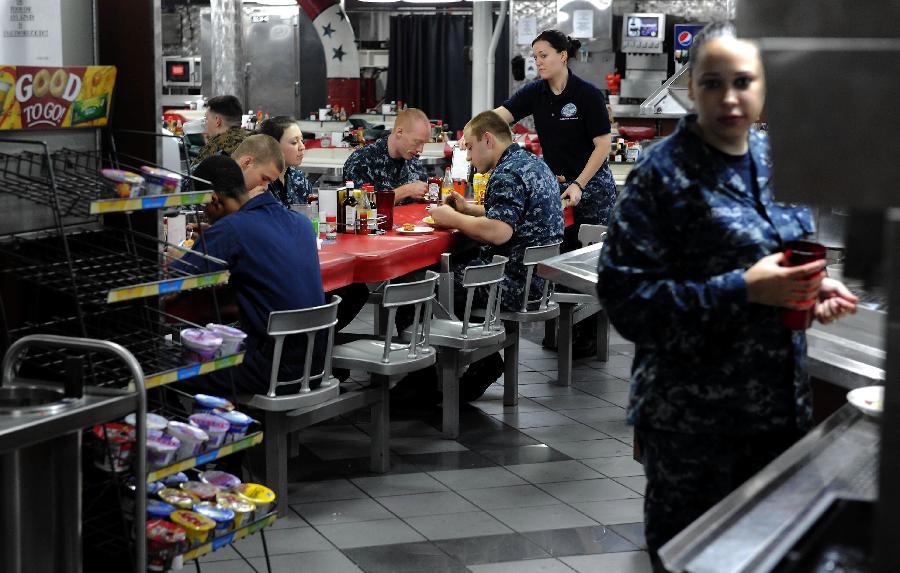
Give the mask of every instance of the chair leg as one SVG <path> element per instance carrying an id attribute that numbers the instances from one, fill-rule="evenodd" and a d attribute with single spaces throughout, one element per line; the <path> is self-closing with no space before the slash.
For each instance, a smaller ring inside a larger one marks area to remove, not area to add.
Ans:
<path id="1" fill-rule="evenodd" d="M 373 432 L 371 439 L 370 467 L 372 471 L 381 473 L 388 472 L 390 464 L 389 440 L 390 432 L 390 420 L 389 397 L 390 384 L 388 377 L 372 375 L 372 380 L 380 385 L 381 391 L 381 400 L 371 407 L 371 418 L 373 426 Z"/>
<path id="2" fill-rule="evenodd" d="M 506 324 L 506 333 L 507 341 L 504 350 L 504 395 L 503 402 L 504 406 L 513 407 L 517 406 L 518 400 L 518 394 L 517 390 L 518 382 L 518 366 L 519 344 L 520 326 L 518 322 L 510 322 Z"/>
<path id="3" fill-rule="evenodd" d="M 570 386 L 572 382 L 572 359 L 573 325 L 575 305 L 564 303 L 560 303 L 559 328 L 559 333 L 557 349 L 558 361 L 558 375 L 556 384 L 563 386 Z"/>
<path id="4" fill-rule="evenodd" d="M 544 338 L 544 342 L 543 346 L 550 349 L 558 347 L 558 336 L 557 332 L 558 326 L 557 319 L 553 319 L 545 321 L 544 326 L 545 331 Z"/>
<path id="5" fill-rule="evenodd" d="M 610 331 L 610 326 L 608 314 L 604 309 L 597 312 L 597 360 L 605 362 L 609 360 Z"/>
<path id="6" fill-rule="evenodd" d="M 283 517 L 289 514 L 288 504 L 287 465 L 288 452 L 287 445 L 286 418 L 284 412 L 266 412 L 265 417 L 265 438 L 264 442 L 265 454 L 265 474 L 266 484 L 275 489 L 277 495 L 283 502 L 278 505 L 278 514 Z"/>
<path id="7" fill-rule="evenodd" d="M 442 427 L 444 439 L 456 439 L 459 435 L 459 402 L 460 398 L 459 377 L 459 352 L 454 349 L 442 349 L 438 354 L 438 370 L 442 391 Z"/>

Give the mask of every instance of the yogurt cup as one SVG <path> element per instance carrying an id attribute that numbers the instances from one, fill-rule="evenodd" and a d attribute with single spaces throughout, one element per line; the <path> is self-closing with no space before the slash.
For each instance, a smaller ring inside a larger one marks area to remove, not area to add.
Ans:
<path id="1" fill-rule="evenodd" d="M 147 465 L 152 469 L 157 469 L 169 465 L 174 461 L 176 453 L 180 446 L 180 441 L 176 438 L 156 430 L 151 430 L 147 432 Z"/>
<path id="2" fill-rule="evenodd" d="M 174 523 L 160 519 L 153 519 L 146 522 L 146 533 L 148 557 L 148 571 L 166 571 L 169 560 L 175 555 L 187 544 L 187 534 L 184 528 Z"/>
<path id="3" fill-rule="evenodd" d="M 155 195 L 176 193 L 180 190 L 182 179 L 181 175 L 172 172 L 167 170 L 148 166 L 141 166 L 141 175 L 145 180 L 146 195 Z"/>
<path id="4" fill-rule="evenodd" d="M 135 173 L 129 171 L 107 168 L 101 170 L 101 174 L 106 180 L 109 186 L 115 190 L 116 195 L 120 198 L 132 198 L 140 196 L 144 186 L 145 181 L 143 177 Z"/>
<path id="5" fill-rule="evenodd" d="M 153 499 L 148 499 L 146 502 L 146 507 L 148 519 L 167 519 L 171 513 L 178 509 L 174 506 L 161 500 Z"/>
<path id="6" fill-rule="evenodd" d="M 198 455 L 201 451 L 205 442 L 209 440 L 208 434 L 198 427 L 187 423 L 176 421 L 170 421 L 168 425 L 166 432 L 180 441 L 180 446 L 176 453 L 176 459 L 183 460 Z"/>
<path id="7" fill-rule="evenodd" d="M 218 486 L 213 484 L 196 481 L 188 481 L 180 485 L 181 489 L 193 495 L 201 501 L 214 501 L 217 494 L 223 490 Z"/>
<path id="8" fill-rule="evenodd" d="M 223 341 L 222 337 L 208 330 L 199 328 L 186 328 L 181 331 L 181 343 L 184 348 L 184 358 L 190 362 L 202 362 L 212 360 L 216 355 L 222 345 Z"/>
<path id="9" fill-rule="evenodd" d="M 206 451 L 218 448 L 223 444 L 230 425 L 228 421 L 221 417 L 213 414 L 203 413 L 193 414 L 188 418 L 190 423 L 195 426 L 206 432 L 209 438 L 206 444 Z"/>
<path id="10" fill-rule="evenodd" d="M 174 488 L 164 488 L 158 493 L 158 497 L 165 502 L 174 506 L 180 509 L 190 509 L 201 500 L 188 491 Z"/>
<path id="11" fill-rule="evenodd" d="M 216 526 L 216 522 L 209 518 L 193 511 L 183 510 L 177 510 L 171 514 L 170 518 L 172 522 L 182 527 L 186 533 L 187 539 L 194 545 L 199 545 L 207 541 L 209 534 Z"/>
<path id="12" fill-rule="evenodd" d="M 156 481 L 147 484 L 146 491 L 148 495 L 156 495 L 167 486 L 164 483 L 160 481 Z"/>
<path id="13" fill-rule="evenodd" d="M 194 413 L 210 413 L 215 409 L 229 411 L 234 409 L 234 405 L 229 401 L 221 397 L 203 394 L 198 394 L 194 396 Z"/>
<path id="14" fill-rule="evenodd" d="M 229 428 L 226 436 L 225 443 L 229 443 L 238 441 L 246 435 L 248 426 L 255 421 L 247 415 L 241 412 L 235 410 L 229 411 L 215 409 L 213 414 L 226 420 L 229 424 Z"/>
<path id="15" fill-rule="evenodd" d="M 211 519 L 215 522 L 214 537 L 220 537 L 225 535 L 231 530 L 235 515 L 234 511 L 230 509 L 218 506 L 215 502 L 202 502 L 194 506 L 194 511 L 206 517 Z"/>
<path id="16" fill-rule="evenodd" d="M 202 482 L 212 484 L 221 488 L 221 490 L 226 491 L 233 490 L 242 483 L 240 478 L 232 474 L 222 471 L 212 470 L 210 471 L 200 472 L 199 477 Z"/>
<path id="17" fill-rule="evenodd" d="M 247 336 L 242 330 L 226 325 L 210 323 L 206 325 L 206 329 L 222 337 L 223 341 L 222 345 L 219 351 L 219 356 L 226 356 L 239 352 L 243 343 Z"/>
<path id="18" fill-rule="evenodd" d="M 168 421 L 166 418 L 160 415 L 152 413 L 146 413 L 146 427 L 148 431 L 151 430 L 163 431 L 167 428 Z M 125 423 L 135 427 L 136 424 L 136 417 L 134 413 L 127 415 L 124 419 Z"/>
<path id="19" fill-rule="evenodd" d="M 183 472 L 180 472 L 164 477 L 162 481 L 165 487 L 179 487 L 181 483 L 188 481 L 188 476 Z"/>
<path id="20" fill-rule="evenodd" d="M 220 507 L 224 507 L 233 511 L 235 515 L 232 530 L 237 529 L 252 522 L 256 511 L 256 505 L 234 493 L 219 493 L 216 497 L 217 503 Z"/>
<path id="21" fill-rule="evenodd" d="M 268 513 L 276 500 L 276 495 L 274 491 L 260 484 L 250 483 L 243 483 L 235 489 L 235 493 L 243 500 L 253 502 L 256 506 L 256 511 L 254 515 L 254 520 L 259 519 Z"/>
<path id="22" fill-rule="evenodd" d="M 133 426 L 122 423 L 109 423 L 101 425 L 94 426 L 92 433 L 103 442 L 98 449 L 98 453 L 94 463 L 96 467 L 108 472 L 121 472 L 129 469 L 135 438 Z"/>

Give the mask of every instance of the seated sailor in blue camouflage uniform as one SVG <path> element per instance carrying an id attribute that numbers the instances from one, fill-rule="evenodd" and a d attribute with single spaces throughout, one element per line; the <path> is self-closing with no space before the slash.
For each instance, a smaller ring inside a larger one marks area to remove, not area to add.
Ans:
<path id="1" fill-rule="evenodd" d="M 349 181 L 353 181 L 357 189 L 364 184 L 374 184 L 376 192 L 387 191 L 395 191 L 395 204 L 423 198 L 427 190 L 425 170 L 418 158 L 424 148 L 424 144 L 429 141 L 431 127 L 427 115 L 419 109 L 410 108 L 399 113 L 391 134 L 356 150 L 348 157 L 343 168 L 343 179 Z"/>
<path id="2" fill-rule="evenodd" d="M 765 89 L 759 50 L 753 43 L 736 38 L 731 23 L 712 23 L 693 41 L 689 93 L 698 112 L 683 119 L 673 135 L 650 149 L 633 170 L 611 218 L 608 238 L 600 254 L 598 293 L 619 333 L 636 343 L 627 420 L 634 425 L 646 475 L 645 516 L 646 539 L 655 571 L 666 571 L 656 552 L 669 540 L 785 450 L 811 426 L 810 390 L 805 366 L 806 344 L 804 331 L 791 331 L 779 321 L 782 309 L 814 309 L 815 318 L 826 323 L 855 310 L 856 298 L 840 282 L 823 277 L 824 260 L 793 267 L 785 266 L 784 242 L 804 238 L 814 230 L 809 209 L 775 202 L 770 182 L 771 164 L 767 137 L 750 129 L 762 111 Z"/>
<path id="3" fill-rule="evenodd" d="M 485 111 L 474 117 L 465 127 L 464 138 L 469 160 L 479 172 L 492 171 L 485 193 L 484 206 L 469 204 L 458 194 L 453 193 L 444 205 L 431 210 L 435 225 L 455 228 L 483 244 L 473 260 L 455 262 L 456 308 L 465 308 L 465 290 L 461 284 L 462 270 L 470 264 L 488 264 L 495 254 L 509 257 L 505 270 L 501 304 L 504 309 L 520 309 L 525 292 L 526 272 L 522 259 L 526 248 L 554 243 L 562 240 L 564 225 L 563 211 L 555 178 L 547 165 L 532 154 L 513 143 L 508 124 L 494 111 Z M 461 381 L 461 395 L 466 395 L 469 400 L 476 399 L 502 373 L 502 359 L 499 371 L 490 380 L 488 375 L 477 381 L 479 388 L 465 388 Z M 540 298 L 543 287 L 543 279 L 534 276 L 529 298 Z M 478 289 L 472 305 L 484 307 L 486 303 L 486 290 Z M 499 353 L 492 360 L 499 360 Z"/>
<path id="4" fill-rule="evenodd" d="M 303 140 L 303 136 L 296 119 L 290 116 L 277 116 L 263 121 L 257 129 L 258 133 L 267 135 L 279 142 L 285 161 L 285 170 L 281 176 L 269 184 L 268 189 L 285 207 L 289 208 L 293 205 L 306 205 L 313 186 L 300 167 L 306 150 Z"/>

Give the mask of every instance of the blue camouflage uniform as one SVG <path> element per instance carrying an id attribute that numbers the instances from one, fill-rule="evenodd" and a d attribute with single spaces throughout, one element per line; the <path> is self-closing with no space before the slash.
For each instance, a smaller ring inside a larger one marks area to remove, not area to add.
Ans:
<path id="1" fill-rule="evenodd" d="M 512 238 L 502 245 L 485 245 L 481 247 L 477 260 L 467 264 L 488 264 L 495 254 L 509 257 L 504 273 L 502 306 L 507 309 L 521 309 L 526 281 L 526 269 L 522 262 L 526 247 L 546 245 L 563 240 L 564 220 L 556 179 L 545 163 L 516 144 L 511 144 L 501 156 L 488 181 L 484 199 L 485 217 L 509 224 L 513 230 Z M 529 298 L 539 298 L 543 288 L 543 279 L 534 274 Z M 465 292 L 461 285 L 461 272 L 465 265 L 455 268 L 456 292 Z M 486 291 L 479 290 L 474 304 L 482 306 L 486 305 Z"/>
<path id="2" fill-rule="evenodd" d="M 426 181 L 427 177 L 421 162 L 415 157 L 409 160 L 391 158 L 388 151 L 388 138 L 384 137 L 371 144 L 366 145 L 354 151 L 345 162 L 343 169 L 343 180 L 352 180 L 357 188 L 367 183 L 375 185 L 375 192 L 390 191 L 409 183 L 417 181 Z"/>
<path id="3" fill-rule="evenodd" d="M 812 214 L 805 208 L 775 202 L 770 184 L 771 163 L 767 136 L 751 131 L 745 170 L 738 170 L 722 153 L 706 145 L 692 130 L 696 115 L 683 119 L 674 134 L 650 149 L 635 166 L 610 220 L 609 235 L 600 255 L 598 294 L 618 332 L 636 343 L 627 420 L 637 426 L 638 438 L 652 437 L 644 447 L 648 484 L 645 501 L 648 545 L 654 550 L 769 461 L 811 423 L 810 391 L 805 367 L 806 335 L 781 326 L 779 308 L 749 303 L 743 272 L 764 256 L 783 250 L 784 242 L 803 238 L 813 232 Z M 711 451 L 732 451 L 731 481 L 708 473 L 728 465 L 726 461 L 709 459 Z M 734 445 L 761 441 L 756 455 L 742 455 Z"/>
<path id="4" fill-rule="evenodd" d="M 284 180 L 284 184 L 279 180 L 274 181 L 269 184 L 268 189 L 282 205 L 288 208 L 292 205 L 304 205 L 308 203 L 308 198 L 313 189 L 312 183 L 307 178 L 304 172 L 298 167 L 288 167 L 285 173 Z"/>

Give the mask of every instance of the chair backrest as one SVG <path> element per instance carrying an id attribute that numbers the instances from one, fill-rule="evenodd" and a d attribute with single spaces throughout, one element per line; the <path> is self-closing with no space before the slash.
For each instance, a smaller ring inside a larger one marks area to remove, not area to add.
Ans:
<path id="1" fill-rule="evenodd" d="M 535 265 L 544 260 L 559 255 L 561 242 L 558 242 L 546 245 L 530 247 L 526 248 L 523 258 L 523 264 L 526 268 L 527 273 L 522 305 L 521 312 L 527 312 L 529 303 L 537 303 L 540 310 L 546 309 L 550 295 L 550 281 L 545 280 L 541 298 L 530 302 L 529 298 Z"/>
<path id="2" fill-rule="evenodd" d="M 582 246 L 588 246 L 602 242 L 606 239 L 607 226 L 601 225 L 581 224 L 578 233 L 578 239 L 582 244 Z"/>
<path id="3" fill-rule="evenodd" d="M 429 345 L 429 332 L 435 287 L 439 275 L 432 271 L 426 271 L 426 279 L 407 283 L 389 284 L 384 287 L 382 306 L 388 309 L 388 325 L 395 324 L 397 308 L 408 305 L 415 305 L 414 315 L 408 352 L 408 358 L 417 358 L 420 352 L 426 353 L 431 351 Z M 392 329 L 389 325 L 385 337 L 382 363 L 389 363 L 392 346 Z"/>
<path id="4" fill-rule="evenodd" d="M 463 315 L 461 335 L 466 338 L 470 320 L 475 289 L 481 287 L 488 287 L 488 300 L 486 305 L 484 321 L 482 325 L 482 337 L 491 334 L 494 328 L 494 324 L 498 319 L 498 313 L 496 309 L 496 302 L 499 297 L 498 291 L 503 278 L 508 257 L 495 255 L 490 264 L 465 267 L 463 272 L 462 283 L 463 287 L 467 289 L 465 310 Z"/>
<path id="5" fill-rule="evenodd" d="M 292 385 L 300 383 L 300 393 L 309 393 L 311 381 L 320 379 L 324 382 L 331 378 L 331 359 L 334 336 L 334 327 L 337 323 L 337 308 L 342 299 L 334 294 L 330 302 L 325 305 L 304 309 L 284 311 L 275 311 L 270 313 L 267 331 L 274 339 L 274 348 L 270 378 L 270 385 L 266 396 L 275 397 L 278 386 Z M 287 336 L 306 334 L 306 346 L 303 375 L 299 380 L 279 381 L 278 376 L 280 368 L 284 343 Z M 328 333 L 323 371 L 311 376 L 315 340 L 318 333 L 327 329 Z"/>

